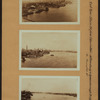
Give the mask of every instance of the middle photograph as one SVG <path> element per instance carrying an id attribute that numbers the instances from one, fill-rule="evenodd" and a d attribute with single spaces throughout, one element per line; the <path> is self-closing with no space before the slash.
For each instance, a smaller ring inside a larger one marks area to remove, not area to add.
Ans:
<path id="1" fill-rule="evenodd" d="M 74 30 L 20 30 L 19 33 L 19 69 L 22 70 L 80 70 L 80 31 Z"/>

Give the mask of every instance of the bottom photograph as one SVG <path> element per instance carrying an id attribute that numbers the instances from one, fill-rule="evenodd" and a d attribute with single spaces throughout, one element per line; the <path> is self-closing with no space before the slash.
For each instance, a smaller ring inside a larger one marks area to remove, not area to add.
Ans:
<path id="1" fill-rule="evenodd" d="M 79 100 L 80 88 L 80 77 L 78 76 L 20 76 L 19 79 L 19 100 Z"/>

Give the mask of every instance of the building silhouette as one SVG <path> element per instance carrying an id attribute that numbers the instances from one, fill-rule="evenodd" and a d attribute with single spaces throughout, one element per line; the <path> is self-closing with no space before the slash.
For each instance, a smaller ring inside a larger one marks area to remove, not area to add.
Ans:
<path id="1" fill-rule="evenodd" d="M 26 50 L 28 50 L 28 45 L 26 45 Z"/>

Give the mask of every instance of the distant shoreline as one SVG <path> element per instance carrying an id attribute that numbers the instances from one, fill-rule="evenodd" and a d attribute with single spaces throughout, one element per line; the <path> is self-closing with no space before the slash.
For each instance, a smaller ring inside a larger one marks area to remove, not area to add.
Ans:
<path id="1" fill-rule="evenodd" d="M 77 97 L 77 94 L 75 93 L 58 93 L 46 92 L 30 92 L 34 94 L 35 93 L 47 94 L 58 95 L 67 95 Z"/>
<path id="2" fill-rule="evenodd" d="M 73 53 L 77 53 L 77 51 L 50 51 L 53 52 L 68 52 Z"/>

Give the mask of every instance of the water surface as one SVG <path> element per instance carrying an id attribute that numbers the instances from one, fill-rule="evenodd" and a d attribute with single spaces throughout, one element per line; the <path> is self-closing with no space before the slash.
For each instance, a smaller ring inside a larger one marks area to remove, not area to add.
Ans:
<path id="1" fill-rule="evenodd" d="M 71 3 L 73 4 L 67 4 L 66 6 L 58 8 L 49 8 L 49 11 L 48 12 L 44 11 L 40 13 L 35 13 L 27 16 L 26 19 L 33 20 L 31 21 L 38 22 L 77 22 L 77 8 L 76 3 Z M 28 20 L 23 19 L 23 23 L 24 22 Z"/>
<path id="2" fill-rule="evenodd" d="M 22 61 L 22 67 L 31 68 L 76 68 L 77 66 L 77 53 L 63 52 L 51 52 L 51 53 L 38 58 L 26 58 L 26 61 L 23 63 Z M 55 56 L 50 56 L 53 55 Z"/>
<path id="3" fill-rule="evenodd" d="M 33 94 L 32 98 L 30 99 L 33 100 L 77 100 L 77 97 L 69 96 L 64 95 L 66 96 L 63 95 L 57 95 L 43 94 Z"/>

